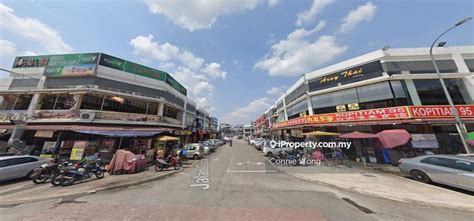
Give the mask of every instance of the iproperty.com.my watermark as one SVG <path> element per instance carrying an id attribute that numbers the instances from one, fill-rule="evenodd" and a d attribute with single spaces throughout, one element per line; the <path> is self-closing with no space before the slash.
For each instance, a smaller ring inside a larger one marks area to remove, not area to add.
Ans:
<path id="1" fill-rule="evenodd" d="M 278 141 L 272 140 L 269 145 L 273 148 L 292 148 L 296 149 L 301 148 L 310 148 L 314 149 L 319 148 L 324 148 L 343 149 L 349 149 L 353 143 L 351 142 L 336 141 L 324 142 L 307 141 L 301 142 L 295 142 L 283 141 L 285 140 Z"/>

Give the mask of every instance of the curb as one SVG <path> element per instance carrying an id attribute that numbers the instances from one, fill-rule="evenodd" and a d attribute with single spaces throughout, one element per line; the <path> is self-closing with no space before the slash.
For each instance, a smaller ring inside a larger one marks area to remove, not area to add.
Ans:
<path id="1" fill-rule="evenodd" d="M 432 208 L 448 209 L 466 212 L 474 212 L 474 207 L 459 206 L 449 205 L 443 205 L 442 202 L 436 203 L 427 203 L 427 202 L 414 199 L 395 199 L 384 196 L 366 191 L 357 190 L 352 188 L 348 188 L 342 187 L 337 185 L 306 177 L 293 174 L 280 169 L 278 167 L 274 166 L 275 169 L 280 172 L 293 177 L 310 182 L 317 183 L 317 184 L 337 189 L 354 193 L 361 194 L 377 198 L 380 198 L 394 201 L 399 202 L 407 203 L 411 203 L 423 206 L 434 207 Z M 395 175 L 390 173 L 389 173 L 391 175 Z"/>
<path id="2" fill-rule="evenodd" d="M 124 183 L 96 189 L 91 189 L 84 191 L 76 193 L 65 194 L 46 197 L 15 201 L 5 202 L 0 202 L 0 207 L 12 207 L 18 205 L 27 203 L 31 203 L 48 200 L 59 199 L 67 197 L 78 197 L 88 195 L 88 194 L 102 192 L 110 190 L 124 188 L 139 185 L 145 183 L 162 179 L 173 175 L 183 170 L 183 168 L 171 171 L 165 174 L 160 175 L 146 178 L 140 180 Z"/>

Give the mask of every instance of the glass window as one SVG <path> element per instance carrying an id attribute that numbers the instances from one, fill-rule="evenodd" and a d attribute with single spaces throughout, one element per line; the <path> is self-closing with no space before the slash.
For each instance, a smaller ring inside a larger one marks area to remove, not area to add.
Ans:
<path id="1" fill-rule="evenodd" d="M 73 95 L 63 94 L 46 94 L 48 95 L 44 95 L 41 101 L 41 110 L 56 110 L 54 109 L 60 110 L 69 109 L 74 106 L 74 102 Z"/>
<path id="2" fill-rule="evenodd" d="M 433 165 L 445 167 L 452 168 L 456 168 L 456 163 L 454 159 L 443 158 L 437 157 L 431 157 L 424 159 L 420 161 L 420 162 Z"/>
<path id="3" fill-rule="evenodd" d="M 448 103 L 446 96 L 445 96 L 439 80 L 437 79 L 432 79 L 426 80 L 413 80 L 420 99 L 423 105 L 447 105 Z M 454 103 L 455 104 L 460 104 L 473 103 L 463 83 L 462 79 L 444 79 L 446 85 Z"/>
<path id="4" fill-rule="evenodd" d="M 335 106 L 341 104 L 355 103 L 359 101 L 358 100 L 357 93 L 355 88 L 350 89 L 319 95 L 311 97 L 313 108 L 317 109 L 319 108 Z"/>
<path id="5" fill-rule="evenodd" d="M 389 99 L 393 98 L 389 83 L 387 82 L 379 82 L 381 83 L 372 84 L 360 87 L 357 88 L 357 94 L 359 98 L 359 102 L 365 102 L 383 100 Z"/>
<path id="6" fill-rule="evenodd" d="M 392 74 L 399 74 L 403 71 L 408 71 L 413 74 L 436 73 L 435 67 L 430 59 L 425 61 L 408 61 L 388 62 L 384 63 L 386 64 L 387 73 Z M 436 60 L 436 63 L 441 73 L 454 73 L 458 72 L 457 66 L 453 60 Z"/>
<path id="7" fill-rule="evenodd" d="M 473 171 L 474 173 L 474 163 L 472 163 L 468 161 L 461 160 L 457 160 L 455 165 L 457 169 L 467 171 Z"/>
<path id="8" fill-rule="evenodd" d="M 304 100 L 303 100 L 292 106 L 287 108 L 287 114 L 288 116 L 292 116 L 308 110 L 307 102 L 305 98 Z"/>

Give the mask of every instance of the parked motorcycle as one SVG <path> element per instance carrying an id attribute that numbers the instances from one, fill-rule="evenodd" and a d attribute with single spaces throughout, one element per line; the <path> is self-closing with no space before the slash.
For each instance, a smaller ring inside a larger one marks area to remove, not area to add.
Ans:
<path id="1" fill-rule="evenodd" d="M 44 183 L 51 179 L 52 180 L 57 177 L 60 173 L 60 170 L 65 167 L 70 163 L 68 162 L 63 162 L 62 164 L 56 163 L 48 164 L 44 164 L 40 167 L 35 169 L 34 170 L 31 176 L 32 180 L 35 184 L 39 184 Z"/>
<path id="2" fill-rule="evenodd" d="M 157 159 L 157 162 L 155 166 L 155 170 L 158 171 L 162 171 L 165 169 L 172 167 L 176 170 L 180 169 L 180 164 L 176 155 L 170 155 L 167 160 L 159 159 Z"/>
<path id="3" fill-rule="evenodd" d="M 81 163 L 81 167 L 80 167 L 76 170 L 70 170 L 66 171 L 62 178 L 60 180 L 61 185 L 64 186 L 68 186 L 73 184 L 74 182 L 88 179 L 94 175 L 95 175 L 97 179 L 99 179 L 103 178 L 106 170 L 105 169 L 103 163 L 99 160 L 98 160 L 91 163 L 84 163 L 86 162 Z"/>
<path id="4" fill-rule="evenodd" d="M 66 174 L 70 171 L 76 171 L 80 168 L 82 167 L 82 163 L 78 163 L 72 164 L 73 163 L 68 163 L 68 164 L 61 168 L 60 167 L 59 173 L 58 175 L 52 178 L 51 183 L 54 186 L 59 186 L 61 185 L 61 181 L 65 175 Z"/>

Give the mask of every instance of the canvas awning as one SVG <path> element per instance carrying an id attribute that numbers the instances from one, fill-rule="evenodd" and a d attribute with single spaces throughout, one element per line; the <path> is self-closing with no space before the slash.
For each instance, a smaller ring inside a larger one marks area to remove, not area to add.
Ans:
<path id="1" fill-rule="evenodd" d="M 139 131 L 103 131 L 97 130 L 99 131 L 74 131 L 77 132 L 87 134 L 101 135 L 105 136 L 116 137 L 146 137 L 153 136 L 160 133 L 161 132 L 157 132 Z"/>
<path id="2" fill-rule="evenodd" d="M 166 136 L 159 137 L 159 138 L 155 140 L 160 141 L 166 142 L 171 141 L 179 141 L 180 139 L 176 137 L 168 136 L 164 135 Z"/>
<path id="3" fill-rule="evenodd" d="M 321 131 L 313 131 L 311 132 L 304 133 L 301 135 L 312 136 L 336 136 L 340 134 L 338 133 L 329 132 Z"/>
<path id="4" fill-rule="evenodd" d="M 404 129 L 393 129 L 391 130 L 385 130 L 380 132 L 376 134 L 378 138 L 378 139 L 384 148 L 391 149 L 407 144 L 410 140 L 411 139 L 411 135 Z"/>

